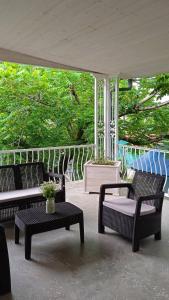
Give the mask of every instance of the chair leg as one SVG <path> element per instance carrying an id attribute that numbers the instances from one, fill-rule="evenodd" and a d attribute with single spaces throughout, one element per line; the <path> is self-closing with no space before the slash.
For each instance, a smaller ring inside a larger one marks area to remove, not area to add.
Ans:
<path id="1" fill-rule="evenodd" d="M 133 239 L 132 242 L 132 251 L 135 252 L 139 251 L 139 239 Z"/>
<path id="2" fill-rule="evenodd" d="M 11 283 L 10 272 L 10 268 L 9 261 L 7 244 L 6 239 L 4 228 L 0 226 L 0 267 L 1 271 L 0 288 L 0 297 L 1 299 L 1 295 L 6 294 L 11 292 Z"/>
<path id="3" fill-rule="evenodd" d="M 104 226 L 102 221 L 103 219 L 103 207 L 102 203 L 99 203 L 98 218 L 98 233 L 102 233 L 103 235 L 104 231 Z"/>
<path id="4" fill-rule="evenodd" d="M 161 240 L 161 230 L 154 235 L 156 241 L 157 240 Z"/>
<path id="5" fill-rule="evenodd" d="M 100 223 L 99 222 L 98 229 L 99 234 L 100 233 L 104 233 L 105 231 L 105 230 L 104 226 Z"/>

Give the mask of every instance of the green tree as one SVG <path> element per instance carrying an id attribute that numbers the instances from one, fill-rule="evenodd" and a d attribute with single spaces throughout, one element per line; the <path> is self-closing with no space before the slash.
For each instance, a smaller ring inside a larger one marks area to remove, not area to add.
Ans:
<path id="1" fill-rule="evenodd" d="M 134 144 L 147 145 L 153 144 L 162 140 L 169 138 L 169 131 L 168 127 L 169 121 L 169 97 L 162 98 L 169 95 L 169 74 L 164 74 L 151 78 L 147 78 L 139 79 L 135 80 L 133 89 L 124 93 L 120 92 L 120 107 L 119 116 L 120 138 L 124 139 Z"/>
<path id="2" fill-rule="evenodd" d="M 89 74 L 74 72 L 62 71 L 44 68 L 6 63 L 0 63 L 0 138 L 1 148 L 21 148 L 66 145 L 71 144 L 88 143 L 93 141 L 93 77 Z"/>
<path id="3" fill-rule="evenodd" d="M 52 146 L 93 143 L 94 139 L 94 94 L 93 88 L 94 80 L 91 74 L 67 71 L 7 63 L 0 63 L 0 149 L 24 148 Z M 169 99 L 165 100 L 163 97 L 169 95 L 169 74 L 162 74 L 154 77 L 135 80 L 133 88 L 127 92 L 120 92 L 119 103 L 119 124 L 120 138 L 128 141 L 134 144 L 147 145 L 153 144 L 164 139 L 169 141 L 169 132 L 168 128 L 169 120 Z M 126 81 L 120 80 L 120 87 L 126 86 Z"/>

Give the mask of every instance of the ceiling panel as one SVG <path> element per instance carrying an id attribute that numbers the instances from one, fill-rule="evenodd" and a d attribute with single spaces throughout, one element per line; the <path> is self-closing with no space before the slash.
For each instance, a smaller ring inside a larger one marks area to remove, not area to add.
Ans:
<path id="1" fill-rule="evenodd" d="M 131 77 L 146 76 L 162 72 L 169 72 L 169 0 L 93 0 L 43 0 L 0 0 L 0 59 L 18 62 L 72 69 L 85 70 L 115 76 Z"/>

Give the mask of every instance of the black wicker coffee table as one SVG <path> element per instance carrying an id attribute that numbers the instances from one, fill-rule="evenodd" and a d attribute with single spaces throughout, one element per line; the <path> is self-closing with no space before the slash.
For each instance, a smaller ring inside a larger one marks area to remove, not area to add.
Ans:
<path id="1" fill-rule="evenodd" d="M 81 243 L 84 243 L 84 230 L 83 215 L 83 211 L 79 208 L 72 204 L 67 202 L 61 203 L 56 203 L 56 214 L 46 214 L 45 207 L 32 208 L 23 210 L 17 212 L 15 216 L 15 243 L 18 244 L 19 242 L 19 234 L 20 230 L 25 232 L 25 259 L 29 260 L 31 257 L 31 239 L 32 235 L 48 231 L 65 227 L 67 229 L 69 229 L 69 226 L 74 224 L 79 223 L 80 235 Z"/>

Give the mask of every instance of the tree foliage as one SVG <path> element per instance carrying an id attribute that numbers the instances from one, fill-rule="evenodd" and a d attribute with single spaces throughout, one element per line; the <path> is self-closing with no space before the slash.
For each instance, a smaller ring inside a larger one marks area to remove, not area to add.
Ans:
<path id="1" fill-rule="evenodd" d="M 83 143 L 90 143 L 93 139 L 93 77 L 89 74 L 74 72 L 69 72 L 37 67 L 5 63 L 1 63 L 0 68 L 0 140 L 1 148 L 21 148 L 64 145 Z"/>
<path id="2" fill-rule="evenodd" d="M 145 78 L 134 81 L 134 88 L 126 93 L 120 92 L 120 110 L 119 114 L 120 118 L 120 137 L 134 144 L 147 145 L 169 138 L 169 128 L 168 130 L 169 118 L 169 74 L 164 74 L 151 78 Z"/>
<path id="3" fill-rule="evenodd" d="M 94 92 L 93 88 L 94 80 L 92 75 L 85 73 L 66 71 L 7 63 L 0 63 L 0 148 L 25 148 L 93 143 L 94 137 Z M 129 92 L 120 92 L 119 111 L 119 120 L 120 138 L 127 140 L 133 144 L 148 145 L 169 138 L 169 132 L 168 128 L 169 120 L 169 97 L 164 100 L 164 96 L 169 96 L 169 74 L 163 74 L 150 78 L 138 79 L 134 81 L 134 86 Z M 127 83 L 121 79 L 120 86 L 124 86 Z"/>

